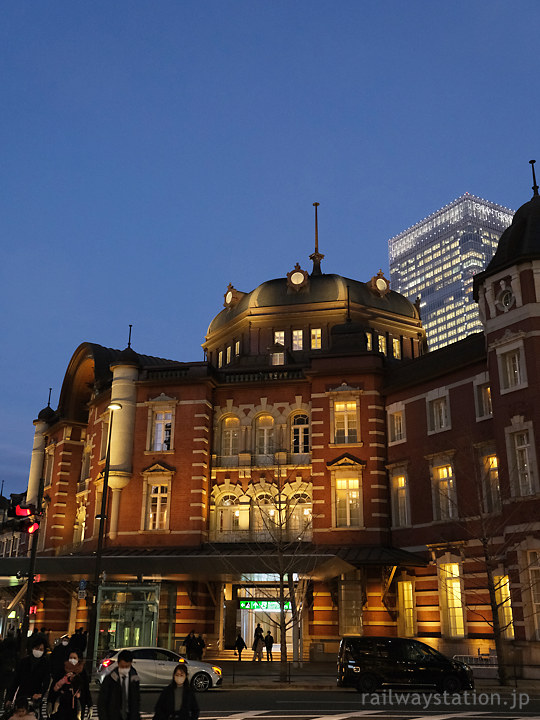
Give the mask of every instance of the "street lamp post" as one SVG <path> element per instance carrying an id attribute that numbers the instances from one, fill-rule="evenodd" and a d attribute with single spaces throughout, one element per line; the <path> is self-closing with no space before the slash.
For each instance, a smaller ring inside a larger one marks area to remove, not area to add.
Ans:
<path id="1" fill-rule="evenodd" d="M 105 464 L 103 475 L 103 486 L 100 513 L 95 518 L 99 519 L 98 542 L 95 557 L 94 582 L 93 587 L 94 596 L 90 611 L 87 654 L 87 663 L 89 663 L 89 671 L 91 672 L 96 658 L 97 650 L 98 620 L 98 593 L 100 582 L 102 559 L 102 555 L 104 543 L 107 515 L 107 502 L 110 462 L 111 441 L 114 412 L 122 407 L 120 403 L 111 401 L 108 407 L 110 414 L 106 455 Z"/>

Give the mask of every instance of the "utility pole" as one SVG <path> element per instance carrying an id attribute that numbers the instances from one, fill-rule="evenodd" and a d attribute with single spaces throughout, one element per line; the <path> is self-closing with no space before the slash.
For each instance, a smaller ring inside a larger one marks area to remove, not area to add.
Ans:
<path id="1" fill-rule="evenodd" d="M 19 654 L 22 655 L 24 651 L 30 623 L 30 607 L 31 607 L 35 573 L 36 560 L 38 545 L 40 527 L 39 522 L 37 528 L 31 535 L 31 541 L 30 558 L 24 607 L 24 615 L 21 627 Z M 44 478 L 41 474 L 38 492 L 36 507 L 36 517 L 40 518 L 42 513 L 42 502 L 44 486 Z"/>

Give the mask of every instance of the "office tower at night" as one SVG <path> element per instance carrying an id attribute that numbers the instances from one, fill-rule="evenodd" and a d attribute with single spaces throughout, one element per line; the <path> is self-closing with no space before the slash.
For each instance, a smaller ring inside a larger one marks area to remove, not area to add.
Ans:
<path id="1" fill-rule="evenodd" d="M 482 330 L 477 305 L 473 298 L 473 276 L 484 269 L 495 253 L 500 236 L 512 221 L 513 210 L 466 193 L 449 204 L 389 240 L 389 258 L 392 289 L 404 295 L 414 303 L 420 297 L 420 311 L 423 325 L 426 330 L 429 349 L 434 350 Z"/>

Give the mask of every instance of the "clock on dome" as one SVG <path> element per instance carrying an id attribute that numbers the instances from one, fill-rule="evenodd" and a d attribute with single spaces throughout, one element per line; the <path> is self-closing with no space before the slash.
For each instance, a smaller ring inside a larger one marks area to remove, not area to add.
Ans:
<path id="1" fill-rule="evenodd" d="M 307 271 L 303 270 L 297 262 L 295 266 L 287 275 L 288 286 L 295 291 L 299 290 L 307 285 L 309 276 Z"/>
<path id="2" fill-rule="evenodd" d="M 390 283 L 384 276 L 382 269 L 380 269 L 377 275 L 372 278 L 369 284 L 371 290 L 375 293 L 380 295 L 381 297 L 385 295 L 390 292 Z"/>
<path id="3" fill-rule="evenodd" d="M 238 302 L 240 298 L 244 293 L 239 292 L 230 282 L 224 295 L 224 306 L 227 308 L 231 308 L 235 306 Z"/>

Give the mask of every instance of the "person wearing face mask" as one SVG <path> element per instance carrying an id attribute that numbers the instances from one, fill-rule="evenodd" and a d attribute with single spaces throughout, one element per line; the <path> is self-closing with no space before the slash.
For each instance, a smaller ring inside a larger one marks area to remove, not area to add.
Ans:
<path id="1" fill-rule="evenodd" d="M 117 667 L 104 678 L 100 688 L 98 700 L 98 712 L 99 720 L 140 720 L 140 686 L 139 677 L 132 666 L 133 656 L 132 652 L 128 650 L 122 650 L 117 656 Z"/>
<path id="2" fill-rule="evenodd" d="M 64 674 L 55 682 L 54 677 L 48 700 L 49 716 L 55 720 L 79 720 L 85 716 L 85 710 L 93 705 L 89 685 L 89 679 L 84 666 L 84 660 L 78 650 L 70 650 L 69 656 L 64 665 Z"/>
<path id="3" fill-rule="evenodd" d="M 6 707 L 11 708 L 16 697 L 28 698 L 36 704 L 41 700 L 48 687 L 50 680 L 50 667 L 48 659 L 45 653 L 45 647 L 42 639 L 37 635 L 32 644 L 31 650 L 29 654 L 21 659 L 17 666 L 11 686 L 6 694 Z"/>
<path id="4" fill-rule="evenodd" d="M 198 720 L 199 716 L 199 706 L 194 692 L 191 687 L 187 678 L 187 669 L 185 664 L 181 663 L 176 666 L 173 675 L 172 682 L 164 688 L 155 706 L 155 712 L 153 720 Z"/>
<path id="5" fill-rule="evenodd" d="M 64 666 L 70 654 L 69 639 L 67 636 L 63 636 L 53 650 L 50 656 L 50 662 L 52 679 L 53 683 L 60 679 L 64 674 Z"/>

